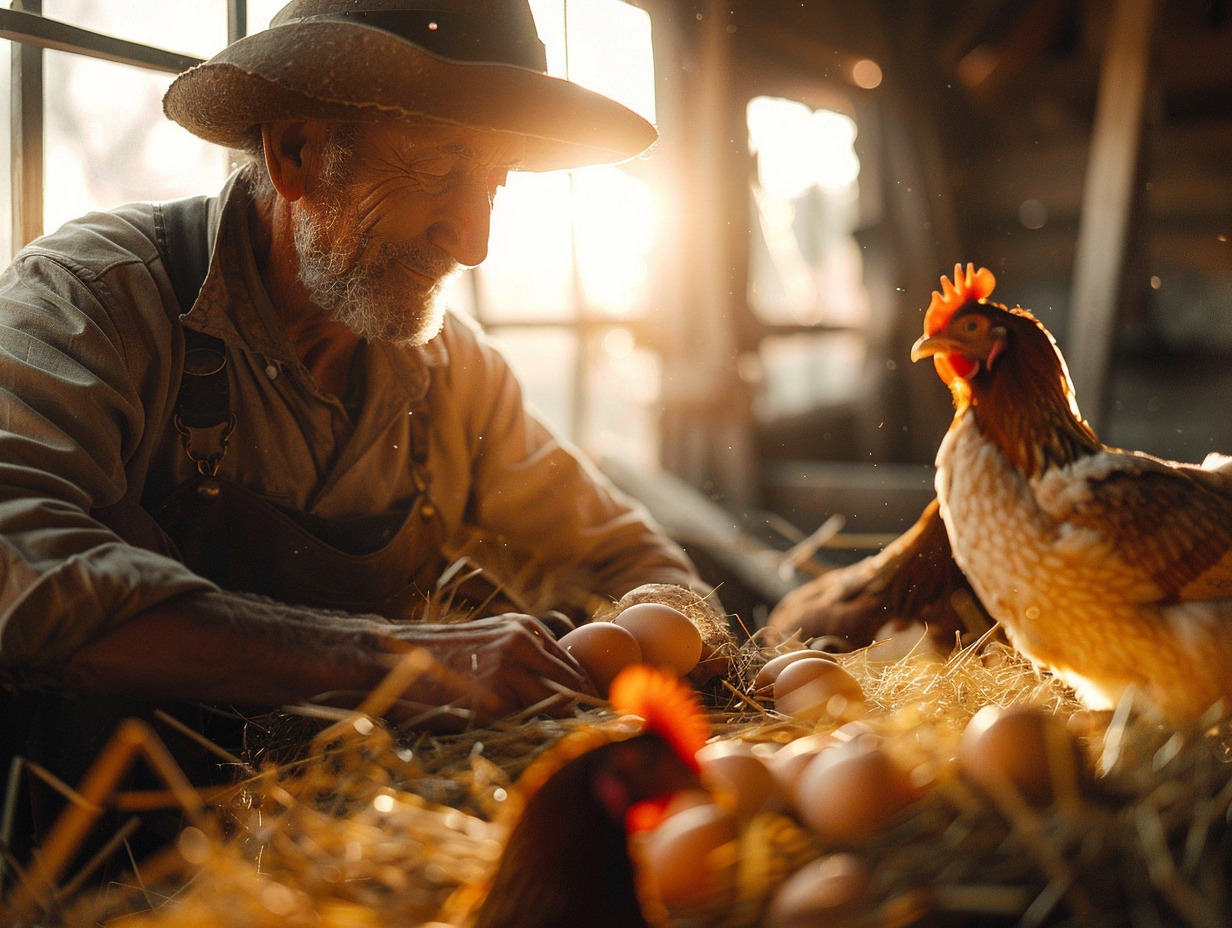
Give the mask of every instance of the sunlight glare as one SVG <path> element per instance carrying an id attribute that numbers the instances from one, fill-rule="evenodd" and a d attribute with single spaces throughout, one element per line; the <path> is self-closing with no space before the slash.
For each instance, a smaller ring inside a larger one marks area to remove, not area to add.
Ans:
<path id="1" fill-rule="evenodd" d="M 845 115 L 828 110 L 814 111 L 803 103 L 777 98 L 757 97 L 748 104 L 748 121 L 751 149 L 758 155 L 758 176 L 762 188 L 775 196 L 792 200 L 814 185 L 831 190 L 842 189 L 854 182 L 859 173 L 859 163 L 853 148 L 856 132 L 855 123 Z"/>
<path id="2" fill-rule="evenodd" d="M 878 63 L 870 59 L 859 59 L 853 66 L 851 74 L 853 82 L 861 88 L 869 90 L 877 88 L 882 83 L 883 77 L 882 69 Z"/>
<path id="3" fill-rule="evenodd" d="M 631 357 L 637 346 L 633 333 L 626 328 L 619 327 L 610 329 L 603 337 L 603 347 L 608 357 L 618 361 Z"/>
<path id="4" fill-rule="evenodd" d="M 651 54 L 651 21 L 648 13 L 620 0 L 589 0 L 585 2 L 554 0 L 529 0 L 541 39 L 547 48 L 549 74 L 571 80 L 616 100 L 653 123 L 656 119 L 653 62 Z"/>
<path id="5" fill-rule="evenodd" d="M 627 316 L 634 306 L 648 275 L 648 256 L 652 243 L 655 220 L 654 201 L 647 186 L 612 167 L 576 173 L 574 180 L 576 240 L 579 273 L 591 306 L 613 316 Z"/>
<path id="6" fill-rule="evenodd" d="M 516 308 L 514 313 L 557 319 L 573 302 L 569 289 L 569 274 L 576 269 L 586 311 L 623 319 L 633 313 L 648 278 L 648 256 L 654 235 L 655 205 L 650 187 L 614 166 L 594 166 L 565 174 L 516 175 L 497 198 L 492 223 L 490 252 L 483 275 L 500 286 L 500 302 Z M 573 80 L 612 97 L 652 120 L 654 116 L 654 74 L 648 14 L 619 0 L 564 3 L 559 0 L 531 0 L 537 26 L 548 51 L 549 72 Z M 485 322 L 498 322 L 497 311 L 485 314 Z M 566 21 L 568 25 L 568 58 L 564 55 Z M 576 247 L 576 267 L 571 256 Z"/>
<path id="7" fill-rule="evenodd" d="M 513 173 L 497 196 L 492 214 L 488 258 L 479 269 L 480 278 L 489 283 L 483 322 L 488 324 L 499 323 L 506 317 L 562 320 L 568 317 L 567 309 L 570 305 L 571 189 L 569 175 L 560 173 L 544 174 Z"/>

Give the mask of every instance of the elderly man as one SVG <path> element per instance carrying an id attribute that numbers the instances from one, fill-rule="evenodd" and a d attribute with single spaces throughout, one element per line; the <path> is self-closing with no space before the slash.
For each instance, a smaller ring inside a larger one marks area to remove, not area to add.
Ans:
<path id="1" fill-rule="evenodd" d="M 72 747 L 88 756 L 107 732 L 90 721 L 102 694 L 202 704 L 273 706 L 309 699 L 354 705 L 412 648 L 433 659 L 407 687 L 394 713 L 445 727 L 483 723 L 527 707 L 569 712 L 562 690 L 592 691 L 589 679 L 532 613 L 560 610 L 585 620 L 594 608 L 645 584 L 702 585 L 687 557 L 573 450 L 524 409 L 518 385 L 503 359 L 472 325 L 445 311 L 441 293 L 456 270 L 485 260 L 493 198 L 511 170 L 545 170 L 632 158 L 656 138 L 649 123 L 609 99 L 545 74 L 545 59 L 525 0 L 432 0 L 430 12 L 386 0 L 293 0 L 270 25 L 177 78 L 163 101 L 168 115 L 198 136 L 254 155 L 216 198 L 132 205 L 72 222 L 21 251 L 0 283 L 0 672 L 17 690 L 50 689 L 59 694 L 40 739 L 73 722 L 97 738 Z M 467 622 L 441 622 L 431 609 L 449 604 L 439 579 L 467 553 L 519 608 Z M 721 622 L 705 630 L 711 647 L 722 645 L 727 631 Z"/>

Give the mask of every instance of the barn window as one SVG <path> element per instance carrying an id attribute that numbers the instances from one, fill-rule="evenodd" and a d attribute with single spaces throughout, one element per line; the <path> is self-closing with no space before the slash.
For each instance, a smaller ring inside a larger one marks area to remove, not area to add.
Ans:
<path id="1" fill-rule="evenodd" d="M 648 313 L 650 248 L 655 224 L 655 206 L 649 186 L 623 167 L 601 166 L 565 173 L 513 175 L 495 203 L 489 258 L 457 292 L 459 298 L 505 349 L 532 402 L 562 431 L 596 457 L 616 451 L 645 464 L 658 460 L 653 410 L 658 398 L 658 358 L 638 344 L 633 331 Z M 615 99 L 655 122 L 654 71 L 649 14 L 619 0 L 530 0 L 540 34 L 547 48 L 549 73 L 573 80 Z"/>
<path id="2" fill-rule="evenodd" d="M 758 400 L 761 414 L 775 418 L 849 400 L 864 361 L 864 341 L 861 331 L 868 318 L 868 296 L 863 285 L 860 249 L 854 234 L 859 216 L 858 187 L 860 165 L 854 149 L 856 123 L 846 114 L 830 109 L 815 109 L 799 101 L 763 96 L 752 99 L 747 106 L 749 147 L 755 166 L 750 182 L 752 221 L 749 248 L 749 306 L 767 333 L 760 346 L 762 392 Z"/>

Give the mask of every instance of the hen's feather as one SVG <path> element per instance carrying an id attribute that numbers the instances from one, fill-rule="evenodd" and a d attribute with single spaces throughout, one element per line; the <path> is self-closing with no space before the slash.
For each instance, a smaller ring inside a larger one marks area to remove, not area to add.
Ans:
<path id="1" fill-rule="evenodd" d="M 1108 450 L 1086 457 L 1069 468 L 1048 472 L 1040 478 L 1036 494 L 1042 510 L 1059 522 L 1116 538 L 1117 555 L 1148 576 L 1161 588 L 1161 600 L 1180 601 L 1232 599 L 1232 478 L 1191 465 L 1167 462 L 1145 455 Z"/>
<path id="2" fill-rule="evenodd" d="M 982 277 L 968 269 L 962 287 L 944 288 L 925 321 L 925 334 L 912 349 L 913 360 L 931 356 L 955 397 L 956 415 L 938 453 L 936 478 L 938 499 L 955 560 L 986 607 L 1024 654 L 1068 679 L 1091 704 L 1112 704 L 1130 687 L 1137 688 L 1174 717 L 1195 717 L 1220 699 L 1232 707 L 1232 465 L 1218 457 L 1204 468 L 1104 446 L 1079 413 L 1065 363 L 1050 334 L 1029 312 L 990 302 L 991 275 Z"/>
<path id="3" fill-rule="evenodd" d="M 642 718 L 646 731 L 655 733 L 671 746 L 682 760 L 697 770 L 696 752 L 707 742 L 711 728 L 697 701 L 696 695 L 687 684 L 646 664 L 638 664 L 626 668 L 613 680 L 609 692 L 609 701 L 613 709 Z"/>

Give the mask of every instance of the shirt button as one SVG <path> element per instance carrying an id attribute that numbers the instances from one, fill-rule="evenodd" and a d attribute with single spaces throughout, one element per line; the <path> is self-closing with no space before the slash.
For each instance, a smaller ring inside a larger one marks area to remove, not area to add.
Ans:
<path id="1" fill-rule="evenodd" d="M 265 372 L 268 378 L 272 381 L 277 378 L 279 371 L 278 366 L 272 362 L 266 365 Z"/>

